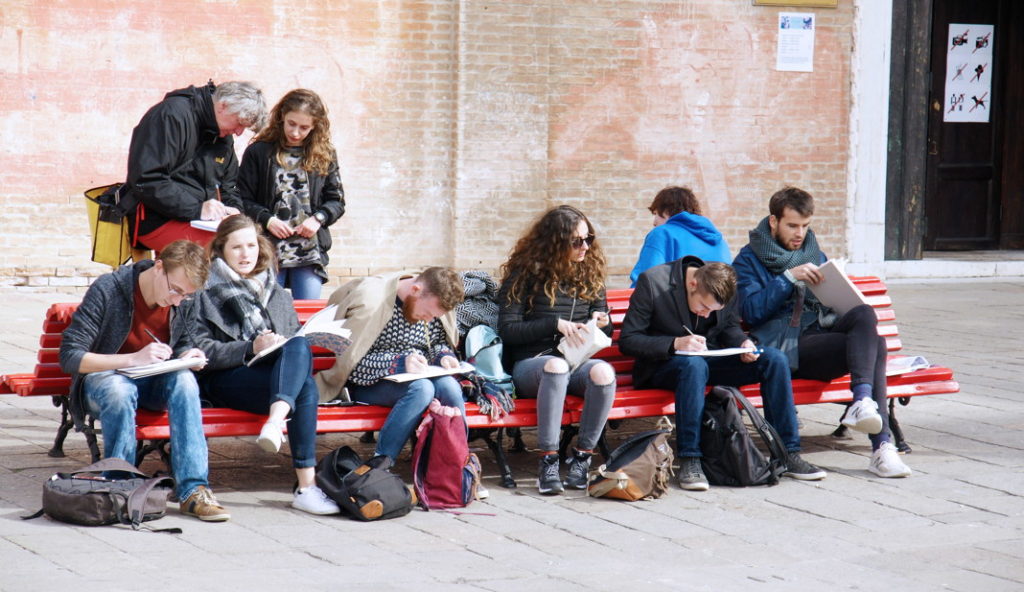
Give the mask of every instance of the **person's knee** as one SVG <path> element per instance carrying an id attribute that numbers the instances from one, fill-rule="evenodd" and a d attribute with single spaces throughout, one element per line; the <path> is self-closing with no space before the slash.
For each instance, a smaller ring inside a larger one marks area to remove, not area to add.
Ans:
<path id="1" fill-rule="evenodd" d="M 421 407 L 424 411 L 434 397 L 436 392 L 433 383 L 428 379 L 420 379 L 411 382 L 402 399 L 414 406 Z"/>
<path id="2" fill-rule="evenodd" d="M 601 362 L 592 366 L 589 373 L 589 377 L 594 384 L 601 386 L 605 386 L 613 383 L 615 379 L 615 375 L 614 370 L 611 365 L 605 362 Z"/>
<path id="3" fill-rule="evenodd" d="M 877 316 L 873 307 L 867 304 L 861 304 L 850 310 L 849 314 L 853 315 L 854 324 L 874 327 L 877 326 Z"/>
<path id="4" fill-rule="evenodd" d="M 177 372 L 169 378 L 168 387 L 168 400 L 182 398 L 199 400 L 200 389 L 194 373 L 186 370 Z"/>
<path id="5" fill-rule="evenodd" d="M 544 371 L 553 374 L 565 374 L 569 372 L 569 367 L 567 363 L 564 359 L 556 357 L 552 357 L 544 364 Z"/>
<path id="6" fill-rule="evenodd" d="M 759 356 L 759 360 L 765 368 L 771 368 L 788 366 L 788 359 L 785 353 L 779 349 L 772 347 L 766 347 Z"/>

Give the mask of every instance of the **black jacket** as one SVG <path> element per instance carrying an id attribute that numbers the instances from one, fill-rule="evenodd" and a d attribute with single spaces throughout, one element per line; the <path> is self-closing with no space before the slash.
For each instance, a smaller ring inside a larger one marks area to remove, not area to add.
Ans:
<path id="1" fill-rule="evenodd" d="M 604 290 L 597 299 L 590 301 L 579 300 L 561 291 L 557 293 L 554 306 L 542 291 L 534 297 L 532 309 L 527 309 L 526 303 L 508 303 L 506 286 L 511 285 L 506 280 L 498 294 L 499 310 L 498 331 L 503 344 L 503 367 L 510 373 L 516 362 L 541 354 L 561 356 L 556 346 L 563 335 L 557 331 L 558 320 L 562 318 L 573 322 L 584 323 L 589 321 L 595 311 L 608 312 Z M 611 335 L 613 327 L 609 323 L 603 330 L 607 335 Z"/>
<path id="2" fill-rule="evenodd" d="M 748 338 L 741 327 L 735 298 L 720 311 L 712 312 L 707 319 L 701 319 L 694 328 L 693 316 L 689 309 L 685 285 L 685 268 L 703 266 L 704 262 L 696 257 L 688 256 L 681 259 L 650 268 L 639 276 L 620 332 L 619 347 L 623 353 L 637 358 L 634 367 L 634 383 L 637 388 L 648 388 L 654 371 L 674 354 L 674 338 L 688 335 L 687 329 L 705 337 L 709 349 L 736 347 Z"/>
<path id="3" fill-rule="evenodd" d="M 242 205 L 236 185 L 238 166 L 231 135 L 221 138 L 213 107 L 214 84 L 210 83 L 202 87 L 193 86 L 168 93 L 162 101 L 150 108 L 133 131 L 129 152 L 127 184 L 131 190 L 130 199 L 141 206 L 138 212 L 129 209 L 128 219 L 132 232 L 147 234 L 170 220 L 190 221 L 200 218 L 203 202 L 217 197 L 218 187 L 221 199 L 227 205 L 242 210 Z"/>
<path id="4" fill-rule="evenodd" d="M 257 142 L 250 145 L 244 153 L 238 180 L 238 185 L 244 212 L 264 229 L 274 213 L 269 208 L 273 206 L 276 196 L 276 183 L 274 178 L 276 161 L 276 146 L 269 142 Z M 332 239 L 329 227 L 343 215 L 345 210 L 344 192 L 340 178 L 338 163 L 336 157 L 332 162 L 326 176 L 313 173 L 308 174 L 310 205 L 313 213 L 322 212 L 326 218 L 317 234 L 321 263 L 325 268 L 329 261 L 328 252 L 332 245 Z"/>

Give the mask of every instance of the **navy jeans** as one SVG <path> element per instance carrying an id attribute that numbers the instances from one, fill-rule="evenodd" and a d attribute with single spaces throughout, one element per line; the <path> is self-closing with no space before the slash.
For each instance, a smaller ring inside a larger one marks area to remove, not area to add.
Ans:
<path id="1" fill-rule="evenodd" d="M 718 357 L 674 356 L 659 367 L 652 377 L 653 386 L 675 391 L 675 416 L 677 435 L 677 454 L 681 457 L 700 457 L 700 429 L 706 386 L 715 385 L 738 387 L 759 382 L 765 418 L 778 432 L 786 449 L 791 452 L 800 451 L 800 444 L 787 357 L 777 348 L 766 348 L 754 363 L 743 363 L 738 356 Z"/>
<path id="2" fill-rule="evenodd" d="M 171 461 L 177 498 L 184 501 L 201 485 L 208 485 L 208 449 L 203 431 L 199 390 L 195 376 L 190 370 L 185 370 L 137 379 L 130 379 L 111 370 L 86 374 L 84 378 L 83 391 L 91 413 L 100 420 L 103 432 L 104 458 L 117 457 L 135 465 L 136 458 L 135 417 L 137 408 L 168 412 L 171 444 Z"/>
<path id="3" fill-rule="evenodd" d="M 264 415 L 268 414 L 272 403 L 279 401 L 285 401 L 291 409 L 287 432 L 294 468 L 314 467 L 316 463 L 315 443 L 319 394 L 312 376 L 312 356 L 309 345 L 305 338 L 300 337 L 290 339 L 271 360 L 263 360 L 252 367 L 244 366 L 208 372 L 200 379 L 204 394 L 214 405 Z"/>
<path id="4" fill-rule="evenodd" d="M 320 299 L 323 280 L 315 271 L 315 266 L 310 265 L 301 267 L 283 268 L 278 272 L 277 281 L 283 287 L 291 289 L 293 299 Z"/>
<path id="5" fill-rule="evenodd" d="M 380 431 L 375 453 L 396 460 L 402 448 L 418 424 L 431 401 L 436 398 L 444 405 L 459 408 L 465 417 L 465 409 L 461 386 L 453 376 L 442 376 L 434 378 L 425 378 L 403 383 L 381 380 L 369 386 L 349 385 L 349 390 L 352 400 L 369 404 L 393 407 Z"/>

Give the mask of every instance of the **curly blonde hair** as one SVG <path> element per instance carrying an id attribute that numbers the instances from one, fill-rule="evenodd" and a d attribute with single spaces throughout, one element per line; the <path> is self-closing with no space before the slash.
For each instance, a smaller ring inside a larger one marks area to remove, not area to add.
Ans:
<path id="1" fill-rule="evenodd" d="M 518 240 L 508 259 L 501 267 L 502 280 L 507 284 L 506 291 L 509 303 L 524 303 L 531 309 L 535 296 L 542 292 L 553 305 L 559 290 L 585 300 L 596 300 L 604 290 L 606 260 L 598 240 L 594 240 L 582 261 L 571 260 L 572 242 L 580 222 L 585 222 L 590 235 L 596 237 L 594 227 L 581 211 L 569 205 L 561 205 L 547 211 L 536 221 L 525 235 Z"/>
<path id="2" fill-rule="evenodd" d="M 300 166 L 303 170 L 323 175 L 327 174 L 336 157 L 330 134 L 330 124 L 326 107 L 319 96 L 315 92 L 305 89 L 296 89 L 289 92 L 275 105 L 271 111 L 268 125 L 254 138 L 253 142 L 263 141 L 276 144 L 278 148 L 276 158 L 278 164 L 284 167 L 284 152 L 287 140 L 284 130 L 284 117 L 291 112 L 302 112 L 313 118 L 313 127 L 303 142 L 303 153 Z"/>

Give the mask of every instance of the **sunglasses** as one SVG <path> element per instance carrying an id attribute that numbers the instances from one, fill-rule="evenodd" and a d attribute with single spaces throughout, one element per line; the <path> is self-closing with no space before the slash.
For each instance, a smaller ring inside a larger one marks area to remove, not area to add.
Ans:
<path id="1" fill-rule="evenodd" d="M 576 236 L 571 239 L 570 244 L 572 248 L 577 249 L 581 249 L 584 243 L 589 247 L 592 246 L 596 238 L 594 234 L 590 234 L 585 238 Z"/>

